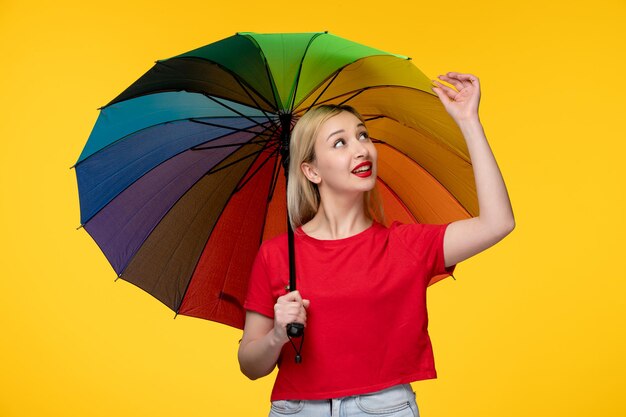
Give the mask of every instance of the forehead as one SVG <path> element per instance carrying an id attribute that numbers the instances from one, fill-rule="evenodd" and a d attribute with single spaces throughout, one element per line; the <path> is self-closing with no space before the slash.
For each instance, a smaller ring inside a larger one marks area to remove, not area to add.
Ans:
<path id="1" fill-rule="evenodd" d="M 330 118 L 323 123 L 320 127 L 318 134 L 318 138 L 327 139 L 330 134 L 339 130 L 343 130 L 347 131 L 352 130 L 362 124 L 361 120 L 351 113 L 346 111 L 342 111 L 342 112 Z"/>

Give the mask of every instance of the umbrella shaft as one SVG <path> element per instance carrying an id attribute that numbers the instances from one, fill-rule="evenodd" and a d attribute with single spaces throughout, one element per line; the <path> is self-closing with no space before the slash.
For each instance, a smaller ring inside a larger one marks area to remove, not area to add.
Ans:
<path id="1" fill-rule="evenodd" d="M 291 129 L 291 125 L 292 115 L 289 113 L 279 114 L 279 118 L 281 126 L 281 140 L 280 151 L 282 159 L 282 162 L 286 177 L 288 176 L 289 154 L 289 146 Z"/>

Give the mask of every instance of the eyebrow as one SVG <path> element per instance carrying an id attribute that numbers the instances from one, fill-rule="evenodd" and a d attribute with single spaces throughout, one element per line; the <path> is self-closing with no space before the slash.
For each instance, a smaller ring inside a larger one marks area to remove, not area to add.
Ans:
<path id="1" fill-rule="evenodd" d="M 343 133 L 346 131 L 342 129 L 337 131 L 336 131 L 332 133 L 327 137 L 326 141 L 328 141 L 328 139 L 334 135 L 339 133 Z M 364 123 L 360 122 L 362 123 L 357 124 L 356 128 L 357 127 L 365 127 Z"/>

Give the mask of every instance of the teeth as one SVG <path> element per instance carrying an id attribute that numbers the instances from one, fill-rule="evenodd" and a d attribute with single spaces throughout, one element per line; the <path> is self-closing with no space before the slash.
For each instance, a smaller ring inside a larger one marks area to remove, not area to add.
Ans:
<path id="1" fill-rule="evenodd" d="M 354 173 L 358 173 L 368 171 L 370 170 L 370 166 L 364 166 L 358 169 L 353 171 Z"/>

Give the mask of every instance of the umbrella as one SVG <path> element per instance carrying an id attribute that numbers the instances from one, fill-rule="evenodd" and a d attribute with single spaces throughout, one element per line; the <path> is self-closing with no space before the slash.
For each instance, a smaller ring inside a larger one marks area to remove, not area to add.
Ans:
<path id="1" fill-rule="evenodd" d="M 253 260 L 262 241 L 287 231 L 285 168 L 291 127 L 306 110 L 321 104 L 350 104 L 365 117 L 379 155 L 377 183 L 388 221 L 442 223 L 478 215 L 472 166 L 463 136 L 430 88 L 432 82 L 405 57 L 381 51 L 326 33 L 258 34 L 245 32 L 159 62 L 102 109 L 76 165 L 82 227 L 92 236 L 118 275 L 155 297 L 178 314 L 208 319 L 243 329 L 245 313 L 242 307 Z M 433 277 L 432 284 L 446 276 Z"/>

